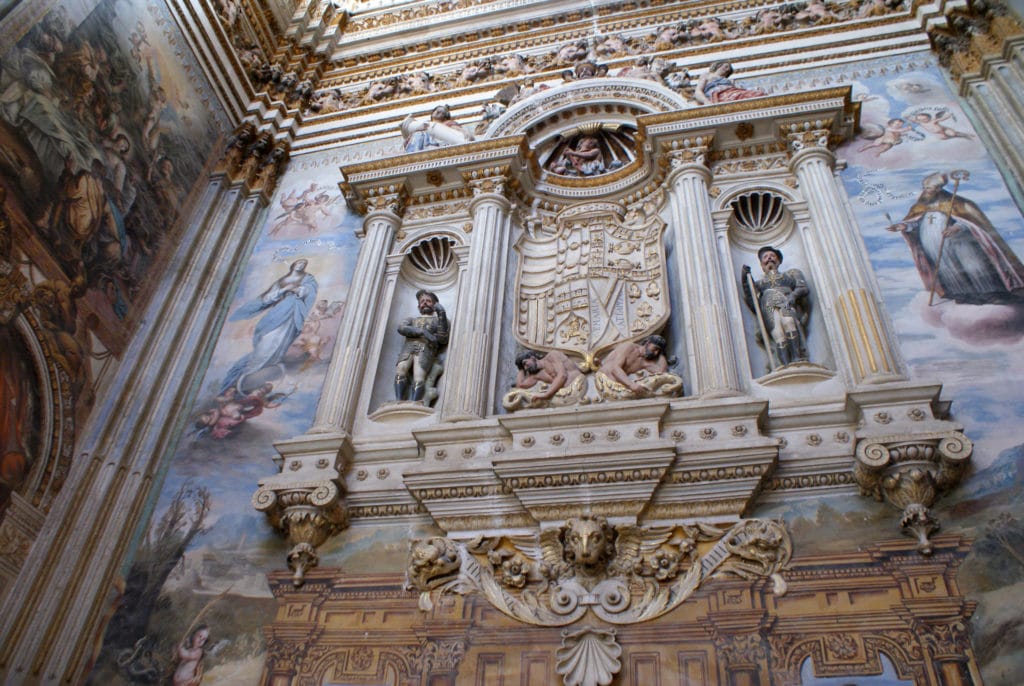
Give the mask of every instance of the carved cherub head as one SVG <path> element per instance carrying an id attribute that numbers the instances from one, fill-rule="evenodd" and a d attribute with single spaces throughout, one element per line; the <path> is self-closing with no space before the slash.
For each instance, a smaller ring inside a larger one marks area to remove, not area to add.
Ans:
<path id="1" fill-rule="evenodd" d="M 577 518 L 569 519 L 561 531 L 561 536 L 565 560 L 582 567 L 594 568 L 605 565 L 614 555 L 615 530 L 603 516 L 583 515 Z"/>

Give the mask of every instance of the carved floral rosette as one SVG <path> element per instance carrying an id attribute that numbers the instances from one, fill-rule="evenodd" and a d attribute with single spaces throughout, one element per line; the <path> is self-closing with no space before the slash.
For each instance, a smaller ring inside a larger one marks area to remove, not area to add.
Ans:
<path id="1" fill-rule="evenodd" d="M 780 522 L 744 519 L 726 530 L 705 524 L 646 527 L 627 525 L 611 526 L 604 517 L 585 515 L 534 535 L 478 538 L 466 543 L 439 537 L 412 541 L 407 572 L 407 588 L 420 592 L 421 610 L 433 607 L 432 594 L 478 592 L 501 612 L 521 622 L 542 626 L 567 626 L 591 613 L 607 623 L 622 625 L 650 620 L 666 614 L 691 597 L 705 579 L 727 574 L 743 578 L 772 577 L 776 594 L 785 593 L 785 583 L 780 574 L 792 555 L 790 537 Z"/>

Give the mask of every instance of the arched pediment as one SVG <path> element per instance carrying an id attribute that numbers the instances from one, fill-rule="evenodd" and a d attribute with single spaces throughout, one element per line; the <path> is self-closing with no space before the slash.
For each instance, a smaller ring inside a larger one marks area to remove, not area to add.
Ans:
<path id="1" fill-rule="evenodd" d="M 565 129 L 593 122 L 612 125 L 631 124 L 635 129 L 637 117 L 648 114 L 661 113 L 691 108 L 693 104 L 671 89 L 650 80 L 618 77 L 608 77 L 573 81 L 554 88 L 540 91 L 512 106 L 492 122 L 484 137 L 493 138 L 522 134 L 526 135 L 531 144 L 547 139 Z"/>

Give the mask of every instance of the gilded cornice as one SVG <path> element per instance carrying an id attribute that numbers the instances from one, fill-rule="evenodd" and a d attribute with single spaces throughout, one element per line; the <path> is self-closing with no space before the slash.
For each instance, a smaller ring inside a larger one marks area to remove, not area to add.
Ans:
<path id="1" fill-rule="evenodd" d="M 518 151 L 525 156 L 525 138 L 521 136 L 510 136 L 505 138 L 481 140 L 461 145 L 414 153 L 367 162 L 348 165 L 341 168 L 344 178 L 352 180 L 374 176 L 374 172 L 390 171 L 386 176 L 401 175 L 411 168 L 426 166 L 431 162 L 452 160 L 456 157 L 475 162 L 502 155 L 514 154 Z"/>
<path id="2" fill-rule="evenodd" d="M 798 106 L 813 103 L 820 103 L 827 106 L 833 106 L 842 101 L 844 114 L 853 115 L 860 110 L 851 100 L 849 85 L 830 88 L 777 95 L 771 95 L 759 98 L 706 106 L 665 113 L 646 115 L 638 119 L 648 131 L 662 125 L 690 122 L 696 120 L 731 117 L 737 113 L 748 112 L 757 112 L 760 117 L 771 115 L 764 110 L 777 109 L 780 116 L 786 116 L 785 108 L 795 108 L 794 114 L 804 109 Z M 702 127 L 709 126 L 702 121 Z"/>

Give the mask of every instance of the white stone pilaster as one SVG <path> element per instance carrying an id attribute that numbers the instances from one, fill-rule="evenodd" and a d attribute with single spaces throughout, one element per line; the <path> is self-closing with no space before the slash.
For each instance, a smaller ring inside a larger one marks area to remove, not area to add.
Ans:
<path id="1" fill-rule="evenodd" d="M 510 203 L 506 196 L 506 169 L 499 167 L 465 173 L 466 181 L 473 188 L 474 197 L 470 206 L 473 224 L 467 269 L 461 280 L 458 311 L 452 314 L 454 329 L 449 344 L 445 367 L 446 385 L 441 401 L 441 417 L 443 421 L 456 421 L 480 418 L 488 415 L 492 387 L 496 372 L 498 340 L 511 229 Z"/>
<path id="2" fill-rule="evenodd" d="M 397 193 L 375 196 L 374 208 L 365 216 L 363 228 L 364 233 L 333 355 L 318 404 L 313 426 L 308 433 L 350 433 L 367 358 L 367 345 L 372 335 L 375 321 L 381 314 L 380 305 L 385 279 L 386 259 L 400 225 L 404 206 L 404 195 Z"/>
<path id="3" fill-rule="evenodd" d="M 869 277 L 870 267 L 858 238 L 859 228 L 848 213 L 844 212 L 845 200 L 836 183 L 833 173 L 835 157 L 828 147 L 829 129 L 810 124 L 797 132 L 794 125 L 783 130 L 789 141 L 791 153 L 790 166 L 797 178 L 808 206 L 811 223 L 805 230 L 805 242 L 816 261 L 815 293 L 822 304 L 835 315 L 825 318 L 832 339 L 838 347 L 837 355 L 854 384 L 887 382 L 904 378 L 898 356 L 892 347 L 892 339 L 878 303 L 879 298 Z"/>
<path id="4" fill-rule="evenodd" d="M 673 167 L 668 179 L 670 186 L 671 230 L 675 247 L 673 253 L 683 292 L 675 302 L 683 304 L 682 313 L 677 309 L 674 314 L 684 316 L 687 349 L 690 357 L 690 395 L 707 396 L 728 396 L 740 393 L 734 342 L 722 280 L 722 271 L 716 247 L 715 230 L 708 197 L 708 184 L 712 175 L 703 162 L 711 141 L 710 136 L 683 140 L 684 147 L 671 153 Z"/>

